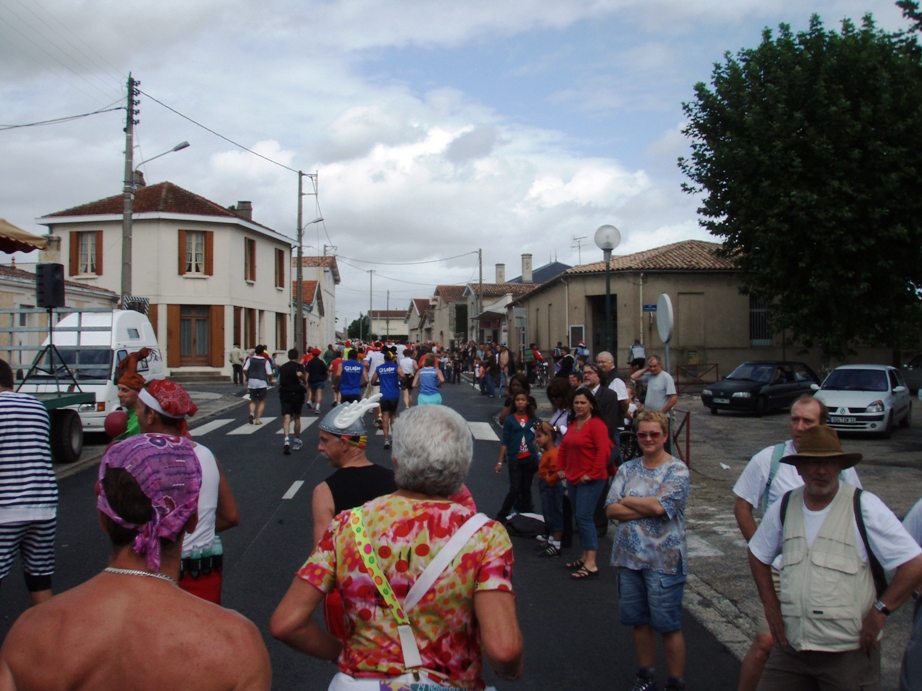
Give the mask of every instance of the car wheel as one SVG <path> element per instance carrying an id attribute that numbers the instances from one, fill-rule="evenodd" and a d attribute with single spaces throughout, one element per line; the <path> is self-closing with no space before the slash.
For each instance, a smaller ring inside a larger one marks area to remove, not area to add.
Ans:
<path id="1" fill-rule="evenodd" d="M 910 402 L 906 416 L 899 422 L 900 426 L 904 428 L 908 428 L 911 426 L 912 410 L 912 403 Z"/>
<path id="2" fill-rule="evenodd" d="M 881 434 L 881 438 L 888 439 L 892 436 L 893 415 L 892 409 L 888 415 L 885 427 Z"/>
<path id="3" fill-rule="evenodd" d="M 709 408 L 711 415 L 718 415 L 718 409 L 715 407 L 711 407 Z"/>
<path id="4" fill-rule="evenodd" d="M 53 410 L 51 417 L 51 433 L 50 438 L 52 455 L 55 462 L 66 464 L 73 463 L 79 460 L 83 447 L 84 437 L 82 424 L 79 416 L 74 410 L 66 409 Z"/>
<path id="5" fill-rule="evenodd" d="M 766 413 L 767 407 L 767 402 L 765 396 L 758 396 L 756 403 L 755 414 L 760 417 Z"/>

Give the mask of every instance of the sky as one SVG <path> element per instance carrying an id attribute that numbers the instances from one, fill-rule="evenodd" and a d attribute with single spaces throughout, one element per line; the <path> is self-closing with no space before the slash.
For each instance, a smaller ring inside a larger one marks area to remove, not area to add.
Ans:
<path id="1" fill-rule="evenodd" d="M 336 253 L 342 278 L 336 297 L 337 330 L 369 309 L 406 309 L 412 297 L 428 297 L 436 284 L 462 284 L 478 278 L 477 249 L 482 250 L 484 282 L 495 281 L 495 264 L 505 263 L 507 279 L 521 274 L 521 254 L 532 253 L 535 269 L 553 260 L 574 265 L 603 259 L 592 238 L 600 224 L 616 225 L 623 239 L 614 254 L 627 254 L 686 239 L 713 239 L 698 225 L 696 198 L 683 192 L 677 159 L 688 152 L 682 107 L 726 53 L 757 46 L 765 27 L 805 29 L 814 12 L 832 29 L 846 16 L 856 21 L 869 11 L 885 30 L 905 26 L 898 9 L 888 0 L 474 0 L 459 2 L 412 0 L 131 0 L 0 0 L 0 216 L 37 235 L 47 232 L 35 219 L 52 212 L 122 193 L 124 172 L 124 108 L 51 125 L 3 128 L 123 107 L 128 72 L 142 82 L 133 161 L 147 160 L 185 140 L 192 146 L 141 166 L 149 185 L 167 180 L 225 206 L 251 200 L 254 220 L 295 239 L 297 223 L 297 169 L 316 176 L 317 194 L 304 196 L 304 223 L 323 217 L 304 229 L 305 254 Z M 38 261 L 34 255 L 17 255 L 17 263 Z"/>

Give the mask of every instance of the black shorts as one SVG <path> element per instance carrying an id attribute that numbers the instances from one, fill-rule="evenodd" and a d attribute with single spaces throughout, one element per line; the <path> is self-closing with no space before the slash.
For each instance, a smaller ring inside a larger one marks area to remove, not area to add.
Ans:
<path id="1" fill-rule="evenodd" d="M 264 387 L 260 388 L 249 388 L 248 391 L 251 401 L 258 401 L 265 400 L 268 391 L 268 387 Z"/>
<path id="2" fill-rule="evenodd" d="M 632 362 L 631 364 L 639 369 L 643 369 L 647 360 L 644 358 L 635 358 Z"/>
<path id="3" fill-rule="evenodd" d="M 399 402 L 399 399 L 393 399 L 385 400 L 381 399 L 378 403 L 382 413 L 392 412 L 396 414 Z"/>
<path id="4" fill-rule="evenodd" d="M 304 403 L 304 396 L 299 397 L 281 398 L 280 403 L 281 415 L 288 415 L 300 418 Z"/>
<path id="5" fill-rule="evenodd" d="M 362 399 L 362 394 L 356 394 L 352 395 L 342 394 L 341 397 L 341 403 L 349 403 L 356 402 Z"/>
<path id="6" fill-rule="evenodd" d="M 414 375 L 409 375 L 404 377 L 401 381 L 401 389 L 411 391 L 413 387 Z"/>

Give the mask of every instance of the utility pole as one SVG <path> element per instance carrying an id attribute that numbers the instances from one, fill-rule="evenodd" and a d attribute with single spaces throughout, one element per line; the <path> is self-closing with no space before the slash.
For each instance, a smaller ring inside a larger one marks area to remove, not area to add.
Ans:
<path id="1" fill-rule="evenodd" d="M 389 289 L 387 290 L 386 307 L 386 335 L 389 340 Z"/>
<path id="2" fill-rule="evenodd" d="M 372 325 L 372 316 L 373 280 L 373 276 L 374 270 L 369 270 L 369 310 L 368 314 L 369 326 L 369 333 L 368 331 L 369 340 L 371 340 L 373 336 Z"/>
<path id="3" fill-rule="evenodd" d="M 476 318 L 475 337 L 478 344 L 482 342 L 480 335 L 480 315 L 483 310 L 483 293 L 482 248 L 478 250 L 479 280 L 479 305 L 477 311 Z"/>
<path id="4" fill-rule="evenodd" d="M 295 309 L 294 340 L 299 353 L 303 355 L 303 308 L 302 304 L 303 298 L 303 268 L 302 264 L 303 252 L 303 172 L 299 170 L 298 177 L 297 243 L 296 284 Z"/>
<path id="5" fill-rule="evenodd" d="M 129 75 L 127 82 L 126 117 L 125 171 L 123 192 L 124 196 L 122 231 L 122 255 L 121 284 L 120 288 L 121 296 L 121 308 L 126 308 L 126 297 L 130 296 L 132 291 L 132 223 L 134 190 L 133 159 L 133 139 L 134 125 L 139 124 L 135 117 L 140 111 L 134 107 L 140 103 L 135 97 L 139 94 L 137 88 L 140 84 Z"/>

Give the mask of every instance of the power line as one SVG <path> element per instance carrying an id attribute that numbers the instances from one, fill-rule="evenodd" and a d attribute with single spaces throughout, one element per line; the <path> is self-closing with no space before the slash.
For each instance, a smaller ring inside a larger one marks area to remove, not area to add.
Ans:
<path id="1" fill-rule="evenodd" d="M 346 257 L 342 257 L 342 255 L 337 255 L 337 259 L 345 259 L 351 261 L 368 264 L 401 266 L 414 265 L 445 262 L 452 259 L 464 257 L 473 254 L 477 254 L 477 251 L 473 251 L 450 257 L 438 259 L 412 262 L 380 262 Z"/>
<path id="2" fill-rule="evenodd" d="M 192 118 L 182 113 L 140 89 L 138 91 L 146 97 L 170 111 L 225 141 L 239 148 L 282 168 L 289 171 L 297 174 L 298 171 L 255 151 L 241 144 L 198 122 Z"/>
<path id="3" fill-rule="evenodd" d="M 22 128 L 62 123 L 98 114 L 123 110 L 125 107 L 115 107 L 113 108 L 108 108 L 78 115 L 70 116 L 42 121 L 13 125 L 0 125 L 0 131 Z"/>

